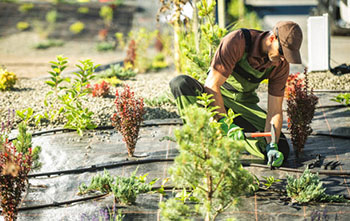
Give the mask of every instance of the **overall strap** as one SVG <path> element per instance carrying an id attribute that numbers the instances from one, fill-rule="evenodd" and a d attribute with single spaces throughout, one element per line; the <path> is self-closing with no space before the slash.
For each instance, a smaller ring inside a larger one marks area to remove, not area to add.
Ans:
<path id="1" fill-rule="evenodd" d="M 241 30 L 243 33 L 245 40 L 245 52 L 249 54 L 249 53 L 251 49 L 251 38 L 250 31 L 248 29 L 242 28 L 241 29 Z"/>

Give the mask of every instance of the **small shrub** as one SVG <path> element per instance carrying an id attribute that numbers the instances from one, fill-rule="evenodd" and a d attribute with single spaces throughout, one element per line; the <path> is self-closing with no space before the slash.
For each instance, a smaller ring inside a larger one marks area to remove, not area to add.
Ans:
<path id="1" fill-rule="evenodd" d="M 76 22 L 71 25 L 70 25 L 69 29 L 73 34 L 77 34 L 81 33 L 84 29 L 85 28 L 85 24 L 83 22 L 77 21 L 79 22 Z"/>
<path id="2" fill-rule="evenodd" d="M 325 193 L 326 188 L 322 188 L 323 184 L 320 180 L 318 174 L 312 174 L 307 167 L 300 178 L 295 178 L 292 176 L 287 175 L 287 184 L 286 188 L 288 196 L 294 201 L 301 203 L 305 203 L 313 201 L 318 202 L 345 202 L 343 196 L 337 195 L 329 195 Z"/>
<path id="3" fill-rule="evenodd" d="M 60 47 L 64 45 L 64 41 L 60 40 L 49 39 L 44 41 L 43 41 L 36 44 L 34 46 L 35 49 L 47 49 L 53 47 Z"/>
<path id="4" fill-rule="evenodd" d="M 102 6 L 99 13 L 100 17 L 103 19 L 105 26 L 106 27 L 110 27 L 111 23 L 113 19 L 113 9 L 109 6 Z"/>
<path id="5" fill-rule="evenodd" d="M 110 86 L 106 81 L 102 81 L 101 83 L 94 84 L 94 85 L 92 88 L 90 84 L 87 85 L 88 89 L 89 87 L 91 91 L 93 97 L 105 97 L 109 94 Z"/>
<path id="6" fill-rule="evenodd" d="M 18 9 L 21 13 L 25 13 L 29 12 L 33 7 L 34 9 L 34 4 L 32 3 L 23 3 L 25 4 L 21 4 Z"/>
<path id="7" fill-rule="evenodd" d="M 136 74 L 131 68 L 127 68 L 123 67 L 118 64 L 116 65 L 110 65 L 110 68 L 105 71 L 101 74 L 98 76 L 101 78 L 107 78 L 116 77 L 121 80 L 126 80 L 136 76 Z"/>
<path id="8" fill-rule="evenodd" d="M 132 39 L 129 43 L 128 47 L 127 52 L 126 58 L 124 59 L 124 63 L 131 64 L 133 68 L 135 66 L 136 56 L 137 56 L 136 53 L 136 41 Z"/>
<path id="9" fill-rule="evenodd" d="M 144 100 L 145 104 L 146 104 L 151 107 L 159 107 L 163 105 L 168 104 L 174 106 L 177 104 L 172 96 L 169 92 L 167 92 L 155 97 L 148 99 L 146 99 Z"/>
<path id="10" fill-rule="evenodd" d="M 291 132 L 291 138 L 293 145 L 294 150 L 297 156 L 303 149 L 306 142 L 308 136 L 312 133 L 312 129 L 310 125 L 314 115 L 315 109 L 318 99 L 312 92 L 308 92 L 308 81 L 306 72 L 306 68 L 303 75 L 304 79 L 300 81 L 296 80 L 292 81 L 290 88 L 286 91 L 290 91 L 287 102 L 288 128 Z"/>
<path id="11" fill-rule="evenodd" d="M 99 79 L 102 81 L 100 82 L 105 81 L 108 83 L 112 86 L 116 86 L 114 87 L 121 85 L 122 83 L 122 81 L 116 77 L 115 76 L 110 78 L 105 78 Z"/>
<path id="12" fill-rule="evenodd" d="M 119 177 L 121 176 L 112 177 L 106 169 L 103 174 L 98 174 L 92 178 L 89 186 L 83 183 L 79 186 L 79 190 L 78 194 L 80 195 L 98 191 L 102 193 L 113 193 L 114 197 L 116 202 L 124 204 L 131 204 L 135 203 L 136 199 L 139 194 L 146 193 L 151 191 L 154 184 L 158 179 L 153 179 L 150 183 L 146 183 L 146 181 L 148 174 L 143 175 L 139 176 L 136 176 L 137 168 L 131 175 L 130 177 Z"/>
<path id="13" fill-rule="evenodd" d="M 97 43 L 96 48 L 97 51 L 102 52 L 109 51 L 113 51 L 115 48 L 115 44 L 114 42 L 110 42 L 105 41 Z"/>
<path id="14" fill-rule="evenodd" d="M 87 7 L 79 7 L 77 11 L 77 12 L 81 14 L 85 14 L 89 13 L 89 8 Z"/>
<path id="15" fill-rule="evenodd" d="M 161 53 L 158 54 L 154 57 L 150 66 L 148 69 L 148 70 L 153 71 L 158 71 L 167 67 L 168 67 L 168 65 L 166 61 L 165 60 L 165 56 Z"/>
<path id="16" fill-rule="evenodd" d="M 56 23 L 58 15 L 58 12 L 56 10 L 52 10 L 50 11 L 46 14 L 46 18 L 45 16 L 47 22 L 52 25 L 52 24 Z"/>
<path id="17" fill-rule="evenodd" d="M 220 128 L 221 124 L 212 119 L 215 114 L 215 107 L 209 107 L 212 111 L 192 105 L 185 110 L 184 119 L 186 123 L 182 128 L 175 131 L 176 139 L 180 149 L 180 154 L 176 157 L 174 165 L 168 170 L 171 175 L 171 179 L 177 188 L 193 188 L 192 195 L 197 200 L 196 211 L 200 212 L 206 220 L 215 220 L 217 215 L 236 203 L 240 196 L 250 192 L 253 184 L 253 176 L 246 170 L 242 166 L 239 159 L 241 151 L 244 147 L 243 141 L 235 140 L 223 135 Z M 182 211 L 188 211 L 189 207 L 177 206 L 181 211 L 174 211 L 178 215 L 183 213 Z M 233 116 L 231 113 L 230 116 L 225 116 L 232 122 Z M 168 210 L 166 213 L 172 212 Z M 162 215 L 165 212 L 161 211 Z"/>
<path id="18" fill-rule="evenodd" d="M 24 22 L 23 21 L 19 22 L 16 24 L 16 27 L 19 31 L 23 31 L 29 29 L 30 26 L 28 22 Z"/>
<path id="19" fill-rule="evenodd" d="M 9 90 L 13 89 L 13 88 L 16 83 L 18 79 L 16 75 L 12 72 L 7 71 L 7 69 L 0 68 L 0 90 L 2 91 Z"/>
<path id="20" fill-rule="evenodd" d="M 143 99 L 141 98 L 135 98 L 134 92 L 130 92 L 130 86 L 126 85 L 124 87 L 124 91 L 120 93 L 117 89 L 116 93 L 116 97 L 115 101 L 117 112 L 113 114 L 112 120 L 112 124 L 116 129 L 118 131 L 122 134 L 123 140 L 126 144 L 128 154 L 131 158 L 133 156 L 138 138 L 139 131 L 141 124 L 143 121 L 143 116 L 145 113 Z"/>

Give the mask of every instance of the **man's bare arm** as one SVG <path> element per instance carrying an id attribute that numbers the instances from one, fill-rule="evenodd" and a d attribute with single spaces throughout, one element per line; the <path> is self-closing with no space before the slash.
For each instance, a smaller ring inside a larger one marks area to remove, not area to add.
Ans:
<path id="1" fill-rule="evenodd" d="M 215 111 L 218 111 L 220 113 L 224 113 L 225 115 L 226 111 L 224 105 L 223 99 L 220 90 L 220 86 L 225 82 L 227 78 L 225 77 L 220 73 L 213 69 L 212 68 L 207 78 L 204 86 L 205 92 L 209 94 L 213 94 L 213 97 L 214 101 L 212 104 L 213 106 L 217 106 L 220 108 Z M 220 117 L 220 115 L 216 115 L 215 118 L 218 120 Z"/>
<path id="2" fill-rule="evenodd" d="M 276 141 L 277 143 L 280 136 L 283 120 L 283 114 L 282 110 L 283 96 L 281 97 L 274 96 L 269 94 L 268 97 L 268 110 L 265 127 L 265 132 L 270 132 L 271 130 L 271 119 L 274 123 L 274 125 L 276 129 Z M 267 142 L 269 143 L 271 142 L 271 138 L 270 137 L 266 137 Z"/>

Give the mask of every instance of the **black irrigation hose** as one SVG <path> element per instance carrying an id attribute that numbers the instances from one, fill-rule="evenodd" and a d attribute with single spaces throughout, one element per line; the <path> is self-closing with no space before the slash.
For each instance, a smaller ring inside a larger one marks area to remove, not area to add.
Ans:
<path id="1" fill-rule="evenodd" d="M 124 166 L 135 165 L 151 163 L 156 162 L 170 162 L 174 161 L 174 158 L 168 158 L 170 159 L 162 158 L 153 158 L 151 159 L 135 160 L 131 161 L 127 160 L 105 164 L 93 165 L 89 167 L 79 168 L 67 170 L 48 172 L 42 173 L 30 174 L 29 173 L 28 178 L 41 177 L 45 176 L 49 177 L 54 175 L 73 174 L 78 174 L 86 172 L 93 172 L 102 170 L 107 169 L 120 167 Z"/>
<path id="2" fill-rule="evenodd" d="M 336 138 L 343 139 L 349 139 L 350 141 L 350 136 L 344 135 L 330 134 L 315 132 L 313 132 L 312 131 L 311 136 L 323 136 Z M 281 133 L 286 134 L 291 134 L 291 133 L 287 131 L 284 131 Z"/>
<path id="3" fill-rule="evenodd" d="M 173 162 L 175 158 L 167 158 L 169 159 L 161 158 L 154 158 L 152 159 L 145 159 L 141 160 L 129 161 L 128 160 L 110 163 L 109 164 L 93 165 L 89 167 L 73 169 L 69 170 L 56 171 L 43 173 L 31 174 L 28 175 L 28 178 L 41 177 L 45 176 L 49 177 L 55 175 L 74 174 L 78 174 L 86 172 L 93 172 L 102 170 L 107 169 L 120 167 L 124 166 L 144 164 L 158 162 Z M 335 171 L 329 170 L 312 170 L 311 168 L 310 172 L 314 173 L 318 173 L 323 175 L 340 176 L 350 176 L 350 170 Z M 283 167 L 275 168 L 275 170 L 298 173 L 303 173 L 304 171 L 303 169 L 289 168 Z M 270 169 L 270 166 L 266 165 L 246 162 L 243 162 L 242 165 L 246 167 L 256 167 L 261 168 Z"/>
<path id="4" fill-rule="evenodd" d="M 348 90 L 334 90 L 320 89 L 316 89 L 314 90 L 313 91 L 313 92 L 318 93 L 350 93 L 350 91 Z M 309 92 L 311 92 L 310 90 Z"/>

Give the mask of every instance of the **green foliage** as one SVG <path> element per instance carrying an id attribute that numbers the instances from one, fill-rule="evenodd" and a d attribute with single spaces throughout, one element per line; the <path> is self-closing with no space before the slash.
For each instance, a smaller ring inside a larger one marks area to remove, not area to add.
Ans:
<path id="1" fill-rule="evenodd" d="M 185 114 L 184 119 L 186 123 L 181 129 L 175 131 L 175 135 L 180 149 L 180 154 L 175 160 L 174 166 L 170 168 L 171 178 L 176 187 L 184 188 L 190 186 L 193 190 L 192 194 L 198 201 L 197 209 L 209 220 L 214 220 L 217 215 L 232 205 L 236 203 L 240 196 L 249 192 L 253 182 L 253 178 L 251 174 L 243 168 L 239 160 L 240 151 L 244 149 L 243 141 L 235 141 L 223 135 L 220 128 L 220 124 L 213 120 L 211 111 L 196 106 L 192 106 L 184 111 Z"/>
<path id="2" fill-rule="evenodd" d="M 34 114 L 34 113 L 33 109 L 29 107 L 29 108 L 22 110 L 23 111 L 19 110 L 16 111 L 16 115 L 21 119 L 23 123 L 27 125 L 31 122 L 34 121 L 36 126 L 40 123 L 43 116 L 39 114 Z"/>
<path id="3" fill-rule="evenodd" d="M 160 53 L 158 53 L 153 59 L 148 69 L 146 70 L 151 71 L 158 71 L 167 67 L 168 67 L 168 63 L 165 61 L 165 57 L 164 54 Z"/>
<path id="4" fill-rule="evenodd" d="M 102 6 L 100 9 L 99 16 L 100 14 L 100 16 L 103 20 L 106 27 L 109 27 L 110 26 L 113 19 L 113 9 L 109 6 Z"/>
<path id="5" fill-rule="evenodd" d="M 96 50 L 100 52 L 111 51 L 115 50 L 115 43 L 113 42 L 101 41 L 103 42 L 98 42 L 96 46 Z"/>
<path id="6" fill-rule="evenodd" d="M 56 10 L 52 10 L 47 13 L 45 19 L 46 17 L 46 21 L 50 24 L 55 24 L 57 20 L 58 14 Z"/>
<path id="7" fill-rule="evenodd" d="M 147 193 L 151 191 L 154 184 L 158 179 L 153 179 L 150 183 L 146 183 L 147 178 L 148 174 L 145 174 L 140 176 L 136 176 L 137 168 L 131 175 L 130 177 L 119 177 L 121 176 L 112 177 L 106 169 L 103 175 L 99 174 L 93 177 L 89 186 L 83 183 L 79 186 L 79 190 L 78 194 L 85 194 L 91 192 L 98 191 L 104 193 L 113 193 L 116 201 L 125 204 L 134 204 L 138 195 L 143 193 Z"/>
<path id="8" fill-rule="evenodd" d="M 30 26 L 28 22 L 25 22 L 21 21 L 16 24 L 16 27 L 19 31 L 23 31 L 29 29 Z"/>
<path id="9" fill-rule="evenodd" d="M 280 179 L 276 179 L 272 176 L 267 177 L 265 176 L 262 177 L 267 181 L 263 184 L 265 187 L 265 189 L 269 189 L 274 183 L 281 182 L 281 181 Z"/>
<path id="10" fill-rule="evenodd" d="M 25 4 L 21 4 L 18 9 L 21 13 L 26 13 L 31 10 L 34 6 L 34 4 L 32 3 L 23 3 Z"/>
<path id="11" fill-rule="evenodd" d="M 322 188 L 323 184 L 320 180 L 318 174 L 312 174 L 307 167 L 300 178 L 295 178 L 292 176 L 287 176 L 287 181 L 288 183 L 286 187 L 287 193 L 290 198 L 294 201 L 301 203 L 306 203 L 311 201 L 320 202 L 342 202 L 346 201 L 343 196 L 339 195 L 329 195 L 325 193 L 326 188 Z"/>
<path id="12" fill-rule="evenodd" d="M 126 80 L 135 77 L 136 75 L 135 71 L 134 71 L 130 68 L 126 68 L 121 66 L 118 64 L 116 65 L 110 65 L 110 68 L 98 75 L 99 78 L 110 78 L 115 77 L 121 80 Z"/>
<path id="13" fill-rule="evenodd" d="M 214 12 L 216 1 L 212 1 L 208 6 L 207 0 L 203 0 L 197 3 L 200 27 L 198 31 L 199 39 L 196 41 L 199 41 L 199 47 L 198 49 L 195 47 L 196 43 L 195 33 L 191 32 L 184 33 L 181 39 L 181 44 L 182 70 L 185 70 L 186 74 L 187 74 L 199 80 L 204 80 L 206 77 L 206 73 L 209 67 L 210 67 L 210 63 L 219 44 L 222 38 L 226 35 L 227 31 L 226 29 L 219 28 L 219 26 L 215 24 L 215 19 Z"/>
<path id="14" fill-rule="evenodd" d="M 260 20 L 256 12 L 248 10 L 245 6 L 243 0 L 231 0 L 229 4 L 228 5 L 228 12 L 230 20 L 234 22 L 235 24 L 235 28 L 244 28 L 255 29 L 259 30 L 262 28 Z"/>
<path id="15" fill-rule="evenodd" d="M 175 198 L 172 198 L 164 202 L 160 202 L 159 205 L 161 213 L 162 219 L 160 220 L 169 221 L 189 221 L 192 212 L 190 207 L 179 200 Z"/>
<path id="16" fill-rule="evenodd" d="M 89 12 L 89 8 L 87 7 L 79 7 L 77 11 L 78 13 L 83 14 L 87 14 Z"/>
<path id="17" fill-rule="evenodd" d="M 176 104 L 174 98 L 169 92 L 166 92 L 164 93 L 149 99 L 144 99 L 145 104 L 146 104 L 151 107 L 159 107 L 168 104 L 172 106 L 176 106 Z"/>
<path id="18" fill-rule="evenodd" d="M 339 103 L 344 105 L 345 106 L 350 106 L 350 93 L 343 93 L 345 94 L 340 94 L 335 97 L 336 98 L 331 99 L 331 100 Z M 349 109 L 350 111 L 350 108 Z"/>
<path id="19" fill-rule="evenodd" d="M 108 83 L 113 86 L 118 86 L 122 84 L 122 81 L 116 77 L 114 76 L 115 77 L 107 78 L 103 78 L 99 79 L 98 83 L 102 83 L 100 82 L 104 81 Z"/>
<path id="20" fill-rule="evenodd" d="M 61 73 L 67 66 L 67 59 L 61 56 L 57 56 L 57 62 L 51 61 L 51 65 L 52 71 L 49 72 L 51 76 L 49 81 L 44 82 L 49 85 L 53 90 L 48 92 L 44 102 L 45 106 L 51 105 L 51 109 L 49 114 L 51 120 L 61 113 L 64 114 L 67 121 L 63 127 L 77 130 L 78 134 L 82 136 L 85 129 L 92 129 L 97 126 L 92 121 L 93 112 L 83 106 L 82 100 L 86 99 L 86 95 L 91 91 L 86 87 L 95 76 L 94 74 L 95 70 L 99 65 L 95 66 L 90 59 L 79 61 L 81 63 L 76 65 L 79 69 L 79 71 L 73 73 L 76 77 L 72 84 L 70 78 L 62 78 Z M 58 101 L 62 105 L 57 111 L 52 105 Z M 71 83 L 68 87 L 60 85 L 64 82 Z M 49 96 L 53 97 L 50 103 L 48 101 Z"/>
<path id="21" fill-rule="evenodd" d="M 4 91 L 13 89 L 13 88 L 16 83 L 18 79 L 15 73 L 7 71 L 8 70 L 0 67 L 0 91 Z"/>
<path id="22" fill-rule="evenodd" d="M 69 29 L 73 34 L 77 34 L 81 33 L 84 29 L 85 28 L 85 24 L 83 22 L 77 21 L 79 22 L 76 22 L 70 25 Z"/>
<path id="23" fill-rule="evenodd" d="M 60 47 L 64 45 L 64 41 L 60 40 L 49 39 L 44 41 L 43 41 L 36 44 L 34 46 L 35 49 L 46 49 L 52 47 Z"/>
<path id="24" fill-rule="evenodd" d="M 15 146 L 17 151 L 24 154 L 25 155 L 27 155 L 31 153 L 32 161 L 32 169 L 38 169 L 40 168 L 42 164 L 39 160 L 39 155 L 41 151 L 41 147 L 39 146 L 32 148 L 32 134 L 28 132 L 27 131 L 26 124 L 22 121 L 18 126 L 18 132 L 17 139 L 13 141 L 14 146 Z"/>

